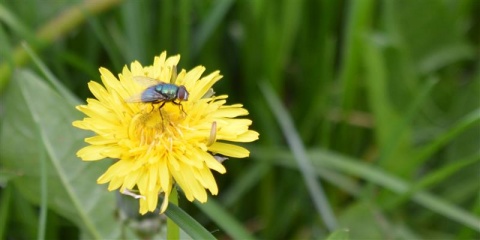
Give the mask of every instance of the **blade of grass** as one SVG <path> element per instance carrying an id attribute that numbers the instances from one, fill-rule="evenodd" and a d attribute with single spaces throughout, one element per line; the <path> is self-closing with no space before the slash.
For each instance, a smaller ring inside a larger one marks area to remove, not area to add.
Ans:
<path id="1" fill-rule="evenodd" d="M 15 16 L 13 12 L 8 10 L 3 4 L 0 4 L 0 18 L 1 22 L 2 22 L 16 33 L 17 33 L 23 38 L 33 43 L 37 43 L 38 44 L 37 40 L 32 32 L 19 18 L 20 17 Z"/>
<path id="2" fill-rule="evenodd" d="M 411 187 L 411 184 L 379 169 L 375 168 L 363 163 L 359 160 L 355 160 L 344 157 L 333 157 L 336 155 L 328 155 L 323 157 L 325 165 L 347 173 L 355 175 L 374 183 L 398 194 L 404 194 L 408 192 Z M 420 191 L 412 196 L 412 200 L 427 208 L 448 218 L 470 227 L 480 232 L 480 219 L 479 219 L 468 212 L 435 196 L 424 191 Z M 312 157 L 312 160 L 319 160 L 321 156 Z M 317 155 L 313 151 L 312 154 Z"/>
<path id="3" fill-rule="evenodd" d="M 379 161 L 385 161 L 385 159 L 391 158 L 395 150 L 400 144 L 401 138 L 397 137 L 404 131 L 408 131 L 408 128 L 414 117 L 418 112 L 420 108 L 427 99 L 434 86 L 438 83 L 438 79 L 430 78 L 426 82 L 421 88 L 417 97 L 413 100 L 405 114 L 403 114 L 403 118 L 398 121 L 394 126 L 390 128 L 390 133 L 386 140 L 386 144 L 381 148 L 381 152 L 379 156 Z"/>
<path id="4" fill-rule="evenodd" d="M 68 51 L 63 51 L 58 54 L 58 59 L 60 59 L 67 65 L 73 66 L 72 67 L 76 70 L 72 70 L 75 72 L 79 72 L 83 73 L 87 75 L 89 79 L 94 79 L 98 78 L 98 67 L 93 65 L 90 61 L 89 58 L 86 58 L 77 54 L 73 51 L 66 50 Z"/>
<path id="5" fill-rule="evenodd" d="M 144 44 L 151 42 L 144 39 L 147 37 L 147 27 L 148 23 L 146 14 L 144 14 L 146 6 L 144 5 L 148 2 L 142 1 L 127 1 L 121 5 L 121 14 L 125 31 L 126 38 L 129 45 L 134 47 L 123 48 L 127 57 L 127 61 L 137 60 L 141 62 L 146 62 L 147 58 L 146 59 L 147 53 L 146 49 L 150 49 Z"/>
<path id="6" fill-rule="evenodd" d="M 295 156 L 299 169 L 301 172 L 310 194 L 315 207 L 318 213 L 323 220 L 328 229 L 332 232 L 336 227 L 336 220 L 332 210 L 319 181 L 317 179 L 313 171 L 312 165 L 301 140 L 290 117 L 269 85 L 265 82 L 261 85 L 261 89 L 265 98 L 276 118 L 288 143 L 290 148 Z"/>
<path id="7" fill-rule="evenodd" d="M 213 5 L 213 7 L 207 17 L 202 23 L 198 30 L 195 34 L 195 38 L 193 42 L 192 51 L 192 55 L 191 53 L 192 58 L 196 58 L 203 48 L 205 44 L 213 33 L 216 28 L 223 22 L 222 20 L 224 19 L 226 14 L 236 0 L 223 0 L 225 1 L 220 1 L 216 4 Z"/>
<path id="8" fill-rule="evenodd" d="M 405 157 L 409 155 L 410 149 L 408 140 L 410 132 L 408 123 L 410 119 L 402 116 L 396 110 L 389 95 L 388 86 L 388 80 L 389 76 L 385 58 L 381 44 L 377 43 L 371 35 L 362 38 L 362 45 L 364 49 L 364 53 L 362 56 L 364 65 L 366 69 L 366 81 L 368 104 L 372 111 L 375 121 L 375 138 L 377 143 L 383 154 L 387 154 L 387 156 L 381 158 L 378 164 L 388 169 L 398 169 L 398 159 L 409 159 Z M 413 110 L 416 109 L 412 106 Z"/>
<path id="9" fill-rule="evenodd" d="M 38 227 L 37 239 L 40 240 L 45 239 L 46 230 L 47 224 L 48 202 L 48 171 L 46 155 L 45 151 L 41 151 L 38 157 L 40 162 L 40 171 L 39 169 L 40 179 L 39 186 L 41 190 L 40 203 L 40 209 Z M 43 149 L 43 145 L 40 140 L 38 143 L 38 149 Z M 39 137 L 42 134 L 40 129 L 38 129 L 38 133 Z M 38 118 L 36 121 L 38 122 Z"/>
<path id="10" fill-rule="evenodd" d="M 394 209 L 400 207 L 398 206 L 411 198 L 411 196 L 417 192 L 421 191 L 440 183 L 449 177 L 456 173 L 462 169 L 480 161 L 480 154 L 477 152 L 472 156 L 456 161 L 448 165 L 444 166 L 439 169 L 432 172 L 418 180 L 412 185 L 410 190 L 394 200 L 396 201 L 387 207 L 389 209 Z"/>
<path id="11" fill-rule="evenodd" d="M 308 102 L 309 106 L 307 111 L 306 111 L 299 128 L 302 138 L 306 140 L 314 138 L 324 146 L 328 147 L 331 141 L 330 136 L 332 122 L 328 121 L 322 121 L 317 131 L 311 131 L 317 126 L 319 121 L 328 110 L 330 106 L 333 94 L 330 90 L 331 83 L 334 79 L 333 77 L 335 53 L 336 46 L 334 40 L 330 38 L 323 42 L 325 46 L 322 49 L 322 56 L 319 60 L 321 64 L 320 69 L 316 61 L 307 62 L 312 65 L 310 71 L 311 73 L 305 72 L 309 75 L 310 83 L 306 86 L 311 86 L 309 94 L 305 94 L 304 99 L 300 101 L 300 106 Z M 310 50 L 306 50 L 306 55 L 310 54 Z M 315 75 L 319 75 L 316 78 Z"/>
<path id="12" fill-rule="evenodd" d="M 180 233 L 179 226 L 170 218 L 168 218 L 167 221 L 167 239 L 179 239 L 180 235 Z M 176 188 L 172 188 L 169 198 L 169 205 L 173 205 L 178 206 L 178 192 Z"/>
<path id="13" fill-rule="evenodd" d="M 122 63 L 121 63 L 123 58 L 120 56 L 118 48 L 116 49 L 115 50 L 116 45 L 111 43 L 114 41 L 110 38 L 113 37 L 107 35 L 108 31 L 104 29 L 100 22 L 93 16 L 88 12 L 85 11 L 84 13 L 87 19 L 88 25 L 90 25 L 97 38 L 106 51 L 109 57 L 109 60 L 112 62 L 115 69 L 121 69 L 122 67 Z"/>
<path id="14" fill-rule="evenodd" d="M 156 23 L 159 29 L 156 34 L 156 39 L 158 39 L 158 44 L 163 48 L 157 48 L 153 46 L 156 51 L 160 52 L 165 49 L 171 49 L 173 45 L 174 39 L 172 36 L 174 32 L 175 28 L 174 24 L 172 24 L 174 17 L 175 13 L 174 9 L 174 5 L 176 5 L 176 2 L 170 1 L 161 1 L 157 10 L 159 13 L 158 19 Z"/>
<path id="15" fill-rule="evenodd" d="M 11 52 L 11 46 L 10 41 L 8 38 L 3 25 L 1 23 L 0 25 L 0 53 L 2 53 L 0 56 L 0 61 L 2 62 L 6 62 L 8 65 L 10 70 L 13 70 L 14 68 L 14 61 Z"/>
<path id="16" fill-rule="evenodd" d="M 343 33 L 345 41 L 341 47 L 341 64 L 339 77 L 342 85 L 343 97 L 342 102 L 342 109 L 347 112 L 351 110 L 357 92 L 357 75 L 360 63 L 361 41 L 361 37 L 367 27 L 369 19 L 374 5 L 374 1 L 368 0 L 363 1 L 353 1 L 347 6 L 349 9 L 347 20 L 348 21 Z M 341 136 L 349 136 L 345 134 Z"/>
<path id="17" fill-rule="evenodd" d="M 247 232 L 243 226 L 230 214 L 224 209 L 213 199 L 209 199 L 206 203 L 202 204 L 195 202 L 195 205 L 202 210 L 203 213 L 207 215 L 226 232 L 227 232 L 232 239 L 255 239 L 251 234 Z"/>
<path id="18" fill-rule="evenodd" d="M 326 240 L 346 240 L 350 239 L 349 236 L 349 230 L 347 229 L 340 229 L 331 233 Z"/>
<path id="19" fill-rule="evenodd" d="M 179 2 L 180 8 L 179 25 L 178 34 L 179 32 L 178 45 L 178 50 L 181 55 L 182 53 L 182 62 L 184 62 L 186 66 L 190 66 L 191 56 L 191 40 L 190 36 L 191 28 L 191 19 L 192 5 L 191 1 L 187 0 L 181 0 L 177 2 Z"/>
<path id="20" fill-rule="evenodd" d="M 233 184 L 227 190 L 222 192 L 222 202 L 226 207 L 230 207 L 235 203 L 247 192 L 258 184 L 262 178 L 267 173 L 271 170 L 271 164 L 255 164 L 243 171 L 241 176 L 237 178 Z"/>
<path id="21" fill-rule="evenodd" d="M 389 173 L 365 163 L 360 160 L 319 149 L 310 149 L 308 154 L 315 168 L 323 168 L 332 169 L 356 176 L 380 186 L 398 194 L 406 194 L 411 188 L 412 184 L 396 177 Z M 440 198 L 425 191 L 420 191 L 412 195 L 411 200 L 434 212 L 473 229 L 480 232 L 480 219 L 472 214 L 452 204 L 447 202 Z M 287 165 L 295 166 L 295 159 L 293 155 L 287 151 L 275 149 L 275 150 L 266 149 L 261 151 L 257 151 L 257 159 L 268 161 L 267 155 L 263 156 L 262 153 L 265 151 L 275 151 L 275 155 L 271 158 L 275 159 L 274 164 Z"/>
<path id="22" fill-rule="evenodd" d="M 459 239 L 473 239 L 478 236 L 480 235 L 474 232 L 470 229 L 466 227 L 463 227 L 465 228 L 461 230 L 458 236 L 459 236 Z M 478 193 L 474 202 L 472 205 L 471 210 L 472 214 L 477 215 L 475 216 L 480 216 L 480 191 L 478 191 Z"/>
<path id="23" fill-rule="evenodd" d="M 428 56 L 419 63 L 419 69 L 420 73 L 425 74 L 429 74 L 429 73 L 437 71 L 442 68 L 450 65 L 453 63 L 457 62 L 471 59 L 475 57 L 475 50 L 472 46 L 462 43 L 454 44 L 446 46 L 440 49 L 433 54 Z"/>
<path id="24" fill-rule="evenodd" d="M 480 124 L 480 109 L 478 109 L 468 114 L 461 119 L 452 127 L 445 132 L 438 136 L 429 144 L 421 149 L 413 158 L 416 161 L 412 161 L 412 163 L 422 163 L 426 161 L 435 153 L 444 146 L 450 141 L 463 132 L 469 129 L 476 124 Z"/>
<path id="25" fill-rule="evenodd" d="M 263 64 L 267 78 L 276 92 L 283 96 L 284 90 L 283 88 L 284 82 L 283 74 L 288 62 L 288 57 L 292 52 L 293 44 L 297 37 L 302 15 L 302 9 L 305 2 L 301 0 L 295 1 L 287 1 L 282 4 L 274 4 L 277 6 L 263 6 L 266 26 L 258 30 L 266 33 L 263 36 L 265 40 L 264 49 L 265 47 L 265 60 Z M 279 14 L 283 17 L 278 18 Z M 263 3 L 268 5 L 268 2 Z"/>
<path id="26" fill-rule="evenodd" d="M 14 199 L 13 204 L 14 208 L 10 211 L 14 213 L 10 215 L 14 220 L 14 221 L 19 228 L 23 230 L 18 234 L 26 239 L 34 239 L 37 237 L 38 225 L 38 211 L 37 207 L 28 202 L 19 192 L 17 189 L 12 189 L 12 198 Z"/>
<path id="27" fill-rule="evenodd" d="M 26 51 L 45 78 L 50 84 L 58 92 L 73 105 L 78 105 L 80 102 L 80 100 L 70 93 L 68 89 L 60 82 L 40 59 L 38 56 L 26 42 L 25 41 L 22 45 L 25 50 Z"/>
<path id="28" fill-rule="evenodd" d="M 82 2 L 67 9 L 41 27 L 37 32 L 34 38 L 43 44 L 40 46 L 34 46 L 37 50 L 41 49 L 77 27 L 85 21 L 84 11 L 90 12 L 92 15 L 106 10 L 120 3 L 123 0 L 88 0 Z M 19 66 L 25 64 L 28 58 L 28 55 L 22 46 L 17 46 L 13 52 L 13 58 L 16 65 Z M 0 92 L 2 92 L 6 85 L 10 72 L 8 64 L 4 63 L 0 65 Z M 37 41 L 32 40 L 30 43 L 31 44 Z"/>
<path id="29" fill-rule="evenodd" d="M 2 193 L 0 199 L 0 239 L 6 239 L 7 226 L 9 221 L 8 220 L 11 213 L 10 208 L 11 210 L 12 196 L 12 186 L 7 186 L 3 188 L 2 189 Z"/>
<path id="30" fill-rule="evenodd" d="M 334 186 L 336 186 L 346 192 L 354 196 L 359 196 L 361 188 L 359 184 L 355 180 L 348 176 L 330 169 L 316 168 L 315 171 L 316 175 L 317 175 Z M 270 159 L 270 161 L 274 161 L 273 157 L 277 155 L 274 153 L 269 157 L 264 151 L 268 151 L 268 149 L 251 147 L 250 148 L 252 156 L 261 155 L 262 158 Z M 279 163 L 286 167 L 296 169 L 299 167 L 295 164 L 296 165 L 288 164 L 291 162 L 283 162 Z M 256 153 L 259 151 L 263 152 L 260 154 Z M 271 149 L 271 151 L 277 151 L 272 149 Z M 270 162 L 267 164 L 270 165 Z"/>
<path id="31" fill-rule="evenodd" d="M 191 237 L 194 239 L 215 239 L 215 237 L 201 225 L 194 219 L 177 206 L 172 204 L 166 209 L 165 214 L 177 224 L 184 231 Z"/>

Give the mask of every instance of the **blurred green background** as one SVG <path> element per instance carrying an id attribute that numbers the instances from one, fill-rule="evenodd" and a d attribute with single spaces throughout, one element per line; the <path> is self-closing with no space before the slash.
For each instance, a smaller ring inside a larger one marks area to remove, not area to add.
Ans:
<path id="1" fill-rule="evenodd" d="M 94 1 L 54 0 L 0 0 L 0 239 L 151 238 L 134 234 L 136 220 L 122 218 L 116 206 L 115 194 L 96 184 L 96 178 L 108 167 L 109 161 L 86 163 L 75 157 L 75 153 L 89 134 L 72 127 L 71 122 L 83 116 L 73 108 L 90 96 L 87 86 L 88 80 L 99 80 L 98 67 L 106 67 L 116 74 L 134 59 L 150 66 L 154 57 L 165 50 L 171 55 L 181 54 L 180 68 L 188 69 L 203 64 L 209 73 L 219 69 L 224 77 L 215 87 L 216 93 L 229 94 L 229 103 L 244 103 L 254 123 L 252 128 L 260 133 L 260 141 L 244 145 L 251 150 L 251 158 L 226 160 L 227 174 L 216 176 L 221 191 L 204 205 L 189 203 L 180 193 L 180 207 L 218 238 L 299 239 L 363 239 L 480 239 L 480 13 L 480 0 L 238 0 L 195 1 L 99 0 Z M 147 221 L 155 223 L 153 238 L 161 237 L 164 232 L 164 220 L 156 215 Z"/>

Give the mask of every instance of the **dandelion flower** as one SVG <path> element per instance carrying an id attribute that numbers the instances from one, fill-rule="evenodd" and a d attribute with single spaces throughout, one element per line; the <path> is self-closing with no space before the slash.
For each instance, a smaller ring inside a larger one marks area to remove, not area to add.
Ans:
<path id="1" fill-rule="evenodd" d="M 165 51 L 160 56 L 156 57 L 152 66 L 143 66 L 137 61 L 131 63 L 130 69 L 125 66 L 118 78 L 105 68 L 99 68 L 103 85 L 91 80 L 88 85 L 95 98 L 87 100 L 87 104 L 76 107 L 88 117 L 81 120 L 73 122 L 74 126 L 81 129 L 93 131 L 95 135 L 84 140 L 88 145 L 77 152 L 77 156 L 86 161 L 93 161 L 105 159 L 113 159 L 117 160 L 96 181 L 100 184 L 109 183 L 108 188 L 111 191 L 118 189 L 122 192 L 138 192 L 140 204 L 139 213 L 155 212 L 160 194 L 164 196 L 160 209 L 161 214 L 168 207 L 168 197 L 175 183 L 180 187 L 189 201 L 197 200 L 202 203 L 207 201 L 207 188 L 212 195 L 218 194 L 218 188 L 211 170 L 224 174 L 226 170 L 220 161 L 227 157 L 243 158 L 249 156 L 249 150 L 227 142 L 251 142 L 258 139 L 258 133 L 249 129 L 252 120 L 236 117 L 248 115 L 248 111 L 240 104 L 226 105 L 227 95 L 214 96 L 211 88 L 222 76 L 217 71 L 201 77 L 205 70 L 204 66 L 198 66 L 189 71 L 182 70 L 177 74 L 176 67 L 180 59 L 179 55 L 167 58 Z M 179 87 L 184 86 L 187 93 L 183 101 L 159 101 L 152 103 L 127 101 L 134 96 L 141 94 L 148 87 L 135 80 L 139 78 L 155 79 L 159 83 L 171 83 Z"/>

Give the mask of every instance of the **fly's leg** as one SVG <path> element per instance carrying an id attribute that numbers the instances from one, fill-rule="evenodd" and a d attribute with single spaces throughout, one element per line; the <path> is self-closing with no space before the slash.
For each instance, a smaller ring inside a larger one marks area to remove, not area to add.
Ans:
<path id="1" fill-rule="evenodd" d="M 173 102 L 171 103 L 175 103 L 173 104 L 178 105 L 181 110 L 184 114 L 185 115 L 186 115 L 188 114 L 184 111 L 183 106 L 180 102 L 171 101 Z"/>
<path id="2" fill-rule="evenodd" d="M 161 117 L 162 121 L 162 127 L 164 131 L 164 120 L 163 116 L 162 111 L 163 106 L 166 104 L 166 101 L 153 101 L 155 102 L 150 102 L 151 106 L 151 110 L 147 113 L 150 114 L 155 110 L 156 103 L 157 104 L 159 104 L 157 109 L 158 109 L 160 117 Z"/>
<path id="3" fill-rule="evenodd" d="M 161 108 L 162 110 L 162 107 L 166 104 L 165 100 L 164 102 L 162 102 L 158 109 L 159 111 L 160 117 L 161 115 L 162 122 L 162 126 L 164 126 L 164 120 L 162 112 Z"/>
<path id="4" fill-rule="evenodd" d="M 151 109 L 148 113 L 148 114 L 152 113 L 155 108 L 154 103 L 155 102 L 151 102 Z"/>

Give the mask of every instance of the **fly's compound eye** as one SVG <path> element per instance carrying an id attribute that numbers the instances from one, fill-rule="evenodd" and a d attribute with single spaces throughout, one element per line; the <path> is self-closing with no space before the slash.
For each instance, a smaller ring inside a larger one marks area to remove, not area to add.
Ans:
<path id="1" fill-rule="evenodd" d="M 179 86 L 177 97 L 179 99 L 184 101 L 188 100 L 189 93 L 188 92 L 184 86 Z"/>

